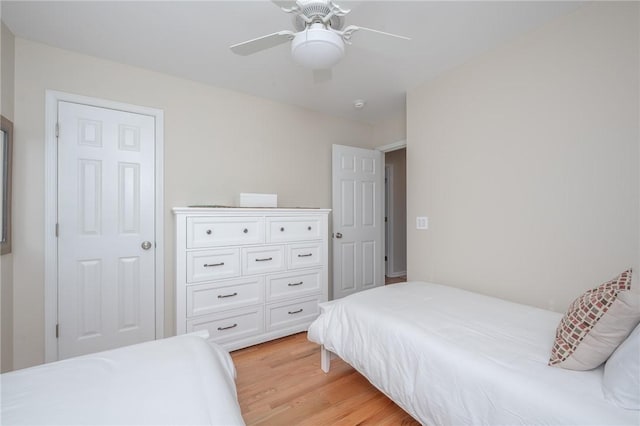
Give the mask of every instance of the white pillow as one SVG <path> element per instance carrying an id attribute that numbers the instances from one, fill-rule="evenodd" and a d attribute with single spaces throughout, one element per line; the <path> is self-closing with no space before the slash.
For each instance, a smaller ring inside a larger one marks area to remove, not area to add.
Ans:
<path id="1" fill-rule="evenodd" d="M 623 408 L 629 409 L 640 410 L 640 325 L 638 325 L 613 353 L 605 364 L 603 380 L 603 391 L 606 399 Z"/>

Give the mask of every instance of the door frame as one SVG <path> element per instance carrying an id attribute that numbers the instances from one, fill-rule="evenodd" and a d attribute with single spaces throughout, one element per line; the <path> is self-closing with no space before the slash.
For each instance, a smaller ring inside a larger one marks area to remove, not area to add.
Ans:
<path id="1" fill-rule="evenodd" d="M 394 268 L 393 269 L 394 253 L 393 247 L 394 235 L 393 226 L 390 226 L 394 223 L 393 194 L 393 178 L 394 168 L 392 163 L 387 165 L 385 159 L 384 171 L 385 169 L 385 195 L 384 199 L 385 207 L 385 240 L 383 241 L 387 258 L 385 265 L 385 276 L 390 277 Z"/>
<path id="2" fill-rule="evenodd" d="M 387 262 L 385 262 L 385 275 L 390 277 L 394 276 L 401 276 L 405 274 L 394 273 L 394 261 L 393 257 L 394 255 L 392 246 L 388 248 L 386 235 L 386 231 L 383 235 L 383 243 L 386 253 L 388 249 L 388 252 Z M 390 152 L 405 148 L 407 145 L 406 140 L 401 140 L 375 148 L 375 149 L 384 153 Z M 393 200 L 387 200 L 386 187 L 386 183 L 384 184 L 380 195 L 383 200 L 383 206 L 389 206 L 388 217 L 389 223 L 392 223 L 392 219 L 394 216 L 393 205 L 388 203 Z M 389 234 L 389 243 L 391 244 L 393 241 L 392 227 L 388 227 L 385 222 L 385 228 L 389 228 L 388 232 Z M 386 156 L 382 155 L 382 167 L 386 174 L 387 167 L 392 167 L 386 165 Z M 392 174 L 390 174 L 389 188 L 391 193 Z"/>
<path id="3" fill-rule="evenodd" d="M 163 176 L 164 141 L 163 136 L 163 110 L 156 109 L 46 89 L 45 98 L 45 139 L 44 166 L 45 188 L 44 213 L 44 311 L 45 362 L 58 361 L 58 340 L 56 336 L 56 326 L 58 322 L 58 255 L 56 231 L 57 215 L 57 141 L 56 128 L 58 113 L 58 103 L 62 101 L 141 114 L 154 117 L 155 123 L 155 292 L 155 339 L 164 338 L 164 221 Z"/>

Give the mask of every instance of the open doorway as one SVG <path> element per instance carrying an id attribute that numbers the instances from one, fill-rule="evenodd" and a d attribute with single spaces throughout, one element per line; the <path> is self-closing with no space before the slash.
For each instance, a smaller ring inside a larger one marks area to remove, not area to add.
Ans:
<path id="1" fill-rule="evenodd" d="M 385 284 L 397 283 L 406 281 L 407 268 L 406 239 L 407 222 L 406 203 L 406 147 L 385 152 L 385 269 Z"/>

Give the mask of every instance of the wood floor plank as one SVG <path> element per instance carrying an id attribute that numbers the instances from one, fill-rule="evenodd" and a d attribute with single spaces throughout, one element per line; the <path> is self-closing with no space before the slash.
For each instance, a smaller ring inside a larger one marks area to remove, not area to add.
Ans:
<path id="1" fill-rule="evenodd" d="M 414 419 L 380 392 L 353 368 L 340 359 L 332 359 L 330 372 L 326 375 L 320 368 L 320 347 L 306 339 L 306 332 L 295 335 L 236 351 L 231 354 L 237 369 L 236 381 L 240 405 L 246 425 L 380 425 L 419 425 Z"/>

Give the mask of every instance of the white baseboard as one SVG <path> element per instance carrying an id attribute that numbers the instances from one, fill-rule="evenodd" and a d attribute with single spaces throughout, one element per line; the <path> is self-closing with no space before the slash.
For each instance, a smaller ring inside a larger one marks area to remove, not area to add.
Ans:
<path id="1" fill-rule="evenodd" d="M 396 278 L 398 277 L 405 276 L 406 275 L 406 271 L 401 271 L 399 272 L 389 273 L 385 276 L 392 278 Z"/>

